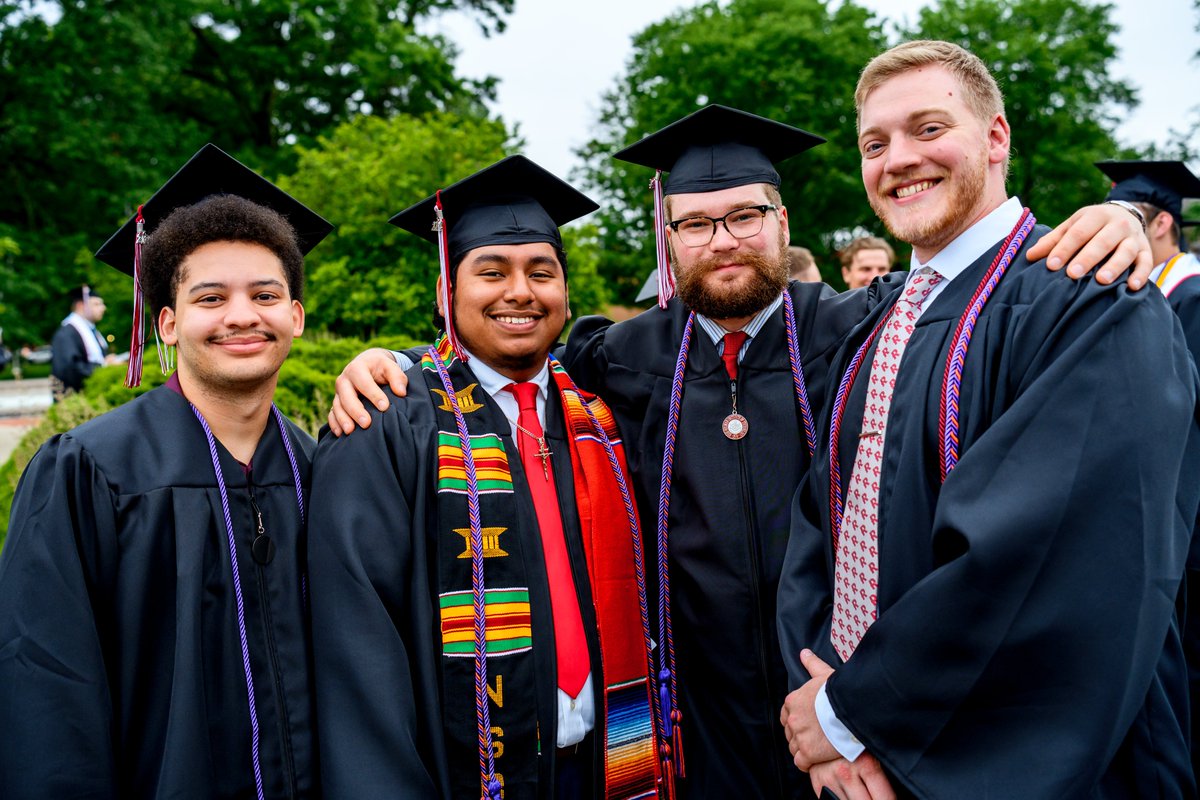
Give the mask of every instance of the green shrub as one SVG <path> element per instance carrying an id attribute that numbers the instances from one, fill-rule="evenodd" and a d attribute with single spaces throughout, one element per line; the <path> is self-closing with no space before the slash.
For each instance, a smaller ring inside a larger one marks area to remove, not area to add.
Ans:
<path id="1" fill-rule="evenodd" d="M 69 430 L 165 382 L 167 377 L 158 368 L 156 351 L 147 351 L 141 386 L 130 390 L 123 386 L 126 369 L 123 364 L 99 368 L 88 378 L 81 393 L 70 395 L 50 408 L 41 421 L 22 438 L 9 460 L 0 467 L 0 548 L 6 534 L 13 496 L 22 472 L 39 448 L 51 437 Z M 327 334 L 314 334 L 296 341 L 289 357 L 281 369 L 275 400 L 277 407 L 313 436 L 324 423 L 333 394 L 335 379 L 345 365 L 357 354 L 368 347 L 380 346 L 392 349 L 405 349 L 421 343 L 402 337 L 386 337 L 366 342 L 350 338 L 337 338 Z"/>

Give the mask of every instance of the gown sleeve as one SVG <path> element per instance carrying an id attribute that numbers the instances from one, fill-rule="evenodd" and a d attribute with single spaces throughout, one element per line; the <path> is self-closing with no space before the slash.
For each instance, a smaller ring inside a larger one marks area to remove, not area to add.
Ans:
<path id="1" fill-rule="evenodd" d="M 115 502 L 105 479 L 87 453 L 67 437 L 57 437 L 43 446 L 24 472 L 14 497 L 7 540 L 0 561 L 0 728 L 5 735 L 0 751 L 0 797 L 16 800 L 53 797 L 108 798 L 117 796 L 113 736 L 113 706 L 104 656 L 104 643 L 112 636 L 105 605 L 117 547 Z"/>
<path id="2" fill-rule="evenodd" d="M 828 695 L 836 714 L 890 771 L 921 797 L 1088 797 L 1146 701 L 1168 631 L 1196 511 L 1198 462 L 1195 373 L 1162 300 L 1147 292 L 1106 297 L 1102 289 L 1047 283 L 1024 312 L 1022 323 L 999 327 L 998 338 L 972 344 L 972 355 L 997 348 L 1003 400 L 987 428 L 966 449 L 939 492 L 929 536 L 933 569 L 879 616 L 851 658 L 828 680 Z"/>
<path id="3" fill-rule="evenodd" d="M 417 480 L 426 451 L 402 412 L 404 401 L 391 396 L 392 409 L 382 414 L 368 406 L 374 424 L 347 437 L 323 437 L 315 456 L 309 532 L 309 571 L 311 583 L 315 687 L 322 782 L 325 797 L 426 799 L 441 796 L 435 777 L 438 771 L 431 749 L 438 738 L 426 727 L 438 697 L 432 671 L 438 662 L 431 645 L 433 632 L 421 519 L 431 511 L 419 497 Z"/>

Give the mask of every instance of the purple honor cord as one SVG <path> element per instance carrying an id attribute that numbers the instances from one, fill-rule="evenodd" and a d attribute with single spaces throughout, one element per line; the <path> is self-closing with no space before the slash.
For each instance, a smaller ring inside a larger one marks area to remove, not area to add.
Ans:
<path id="1" fill-rule="evenodd" d="M 465 419 L 459 407 L 451 377 L 435 346 L 431 345 L 428 352 L 444 388 L 455 418 L 467 481 L 468 514 L 470 529 L 474 635 L 475 698 L 480 769 L 485 799 L 500 800 L 501 786 L 495 775 L 494 754 L 487 694 L 486 627 L 486 606 L 480 502 L 476 469 Z"/>
<path id="2" fill-rule="evenodd" d="M 249 716 L 251 724 L 251 754 L 258 800 L 265 800 L 259 750 L 259 726 L 254 699 L 254 686 L 249 654 L 245 621 L 244 600 L 241 586 L 234 529 L 230 515 L 228 494 L 221 467 L 215 438 L 205 418 L 194 404 L 189 403 L 205 434 L 221 499 L 222 508 L 226 529 L 236 603 L 240 645 L 247 690 Z M 306 519 L 301 478 L 281 412 L 273 404 L 271 409 L 280 430 L 294 478 L 301 523 Z"/>

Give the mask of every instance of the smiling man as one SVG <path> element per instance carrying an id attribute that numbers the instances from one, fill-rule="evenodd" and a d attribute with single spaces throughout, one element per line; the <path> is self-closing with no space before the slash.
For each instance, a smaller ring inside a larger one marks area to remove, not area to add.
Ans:
<path id="1" fill-rule="evenodd" d="M 303 255 L 332 229 L 323 219 L 210 144 L 183 167 L 96 255 L 116 267 L 137 276 L 164 342 L 178 350 L 178 370 L 165 385 L 46 443 L 30 463 L 17 490 L 0 567 L 0 725 L 7 734 L 0 755 L 0 795 L 6 798 L 93 797 L 304 798 L 316 795 L 307 637 L 305 627 L 303 500 L 313 442 L 271 404 L 280 366 L 303 327 Z"/>
<path id="2" fill-rule="evenodd" d="M 1197 376 L 1178 325 L 1161 293 L 1070 281 L 1030 258 L 1030 245 L 1047 232 L 1005 187 L 1010 147 L 1009 126 L 997 84 L 979 58 L 947 42 L 917 41 L 897 46 L 866 65 L 856 93 L 863 180 L 869 202 L 894 236 L 913 245 L 911 272 L 876 282 L 891 288 L 886 298 L 850 336 L 834 360 L 820 431 L 825 439 L 800 495 L 781 581 L 779 618 L 785 657 L 796 686 L 781 715 L 796 764 L 843 800 L 897 795 L 927 798 L 1179 798 L 1196 796 L 1186 738 L 1187 685 L 1174 606 L 1198 502 Z"/>
<path id="3" fill-rule="evenodd" d="M 502 787 L 505 800 L 669 797 L 669 787 L 659 782 L 644 610 L 645 580 L 621 443 L 607 407 L 579 392 L 549 352 L 568 319 L 567 262 L 558 227 L 597 208 L 590 200 L 522 156 L 513 156 L 458 182 L 395 216 L 392 223 L 439 244 L 438 324 L 445 332 L 408 373 L 410 389 L 357 436 L 323 439 L 315 461 L 310 565 L 314 598 L 313 626 L 323 784 L 328 797 L 499 800 Z"/>

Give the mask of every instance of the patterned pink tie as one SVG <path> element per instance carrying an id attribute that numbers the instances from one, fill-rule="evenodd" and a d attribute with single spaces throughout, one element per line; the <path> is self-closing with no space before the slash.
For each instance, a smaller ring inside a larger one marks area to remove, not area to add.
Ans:
<path id="1" fill-rule="evenodd" d="M 928 268 L 922 268 L 913 277 L 896 303 L 880 336 L 872 362 L 859 442 L 850 481 L 836 554 L 834 604 L 831 633 L 832 644 L 844 661 L 850 658 L 865 632 L 877 617 L 877 590 L 879 569 L 878 522 L 879 489 L 887 420 L 901 358 L 914 329 L 921 304 L 941 279 L 939 274 Z"/>

